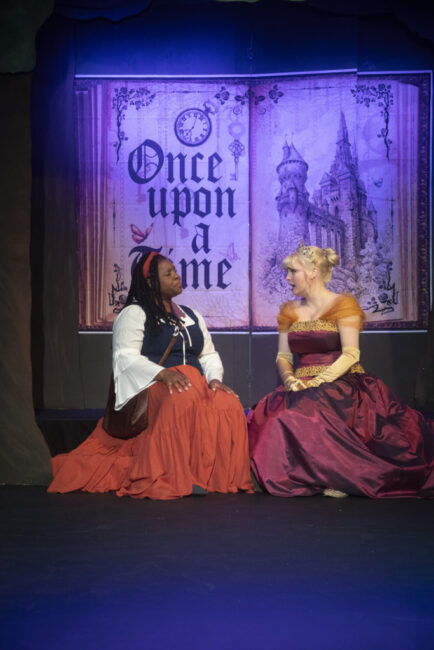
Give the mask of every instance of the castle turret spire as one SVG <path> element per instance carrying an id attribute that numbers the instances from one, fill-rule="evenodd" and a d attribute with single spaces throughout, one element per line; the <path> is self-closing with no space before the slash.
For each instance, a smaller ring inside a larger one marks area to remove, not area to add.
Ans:
<path id="1" fill-rule="evenodd" d="M 309 203 L 309 196 L 305 186 L 307 178 L 308 165 L 293 144 L 289 145 L 286 140 L 283 146 L 283 159 L 277 167 L 278 178 L 281 185 L 281 191 L 276 198 L 277 206 L 280 216 L 279 238 L 288 242 L 288 249 L 295 246 L 302 239 L 306 240 L 307 234 L 307 222 L 305 216 Z"/>
<path id="2" fill-rule="evenodd" d="M 337 136 L 337 140 L 338 144 L 341 141 L 349 142 L 348 137 L 348 131 L 346 123 L 345 116 L 342 110 L 340 112 L 340 122 L 338 131 Z"/>
<path id="3" fill-rule="evenodd" d="M 278 165 L 277 170 L 283 165 L 290 163 L 295 164 L 300 164 L 305 167 L 307 172 L 308 165 L 300 154 L 295 147 L 291 141 L 290 147 L 288 144 L 286 139 L 282 148 L 283 150 L 283 157 L 281 163 Z"/>
<path id="4" fill-rule="evenodd" d="M 340 122 L 337 134 L 336 149 L 335 159 L 332 166 L 332 174 L 339 175 L 353 170 L 354 163 L 351 151 L 351 147 L 348 136 L 348 131 L 344 114 L 341 109 L 340 116 Z"/>

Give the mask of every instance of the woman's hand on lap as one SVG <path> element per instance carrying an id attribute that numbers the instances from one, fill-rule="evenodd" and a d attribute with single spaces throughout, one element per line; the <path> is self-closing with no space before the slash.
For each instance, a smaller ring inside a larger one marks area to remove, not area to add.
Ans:
<path id="1" fill-rule="evenodd" d="M 217 390 L 222 390 L 227 393 L 233 395 L 238 398 L 238 395 L 231 389 L 223 383 L 217 379 L 213 379 L 208 383 L 209 388 L 215 392 Z"/>
<path id="2" fill-rule="evenodd" d="M 284 387 L 287 392 L 292 392 L 290 391 L 297 392 L 305 389 L 309 386 L 306 382 L 293 376 L 285 378 L 284 382 Z"/>
<path id="3" fill-rule="evenodd" d="M 166 385 L 168 389 L 170 394 L 172 394 L 174 388 L 177 392 L 187 391 L 191 385 L 191 383 L 187 377 L 181 372 L 178 370 L 164 369 L 154 378 L 157 380 L 162 382 Z"/>

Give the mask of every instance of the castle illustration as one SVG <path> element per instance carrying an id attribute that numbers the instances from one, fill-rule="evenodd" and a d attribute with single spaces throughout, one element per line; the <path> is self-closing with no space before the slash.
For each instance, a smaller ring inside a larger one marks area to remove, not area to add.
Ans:
<path id="1" fill-rule="evenodd" d="M 320 189 L 313 193 L 313 202 L 309 202 L 309 194 L 305 186 L 307 178 L 308 165 L 293 145 L 289 146 L 285 141 L 283 159 L 277 168 L 281 190 L 276 199 L 280 217 L 279 240 L 285 240 L 288 245 L 287 250 L 295 250 L 301 240 L 312 245 L 323 247 L 330 246 L 339 253 L 343 268 L 351 268 L 368 239 L 378 240 L 377 213 L 372 201 L 368 207 L 366 187 L 359 176 L 357 154 L 350 144 L 344 115 L 341 111 L 339 130 L 337 136 L 335 157 L 329 172 L 325 172 L 320 182 Z"/>
<path id="2" fill-rule="evenodd" d="M 367 310 L 382 311 L 380 296 L 390 306 L 390 294 L 393 289 L 393 300 L 396 305 L 396 291 L 391 282 L 391 255 L 393 220 L 393 213 L 389 216 L 381 238 L 379 238 L 377 211 L 372 201 L 368 199 L 366 187 L 359 174 L 357 151 L 350 143 L 345 117 L 342 111 L 337 135 L 335 155 L 328 172 L 324 173 L 311 201 L 306 186 L 309 166 L 291 142 L 290 146 L 286 141 L 283 147 L 283 158 L 276 169 L 281 188 L 275 202 L 279 216 L 279 230 L 273 253 L 265 263 L 264 276 L 269 283 L 270 274 L 275 275 L 274 290 L 280 294 L 285 285 L 272 267 L 284 258 L 288 251 L 296 250 L 300 242 L 321 247 L 332 247 L 340 256 L 340 265 L 334 272 L 330 288 L 337 291 L 352 291 L 362 300 Z"/>

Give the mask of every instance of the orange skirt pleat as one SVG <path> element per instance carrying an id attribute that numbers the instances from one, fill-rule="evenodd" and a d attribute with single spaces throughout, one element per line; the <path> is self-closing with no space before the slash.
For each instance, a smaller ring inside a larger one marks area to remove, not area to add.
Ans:
<path id="1" fill-rule="evenodd" d="M 246 419 L 241 405 L 237 398 L 220 390 L 213 391 L 208 388 L 206 381 L 195 368 L 188 366 L 178 366 L 179 370 L 189 377 L 192 385 L 188 391 L 170 395 L 166 386 L 159 381 L 150 388 L 148 409 L 149 423 L 147 428 L 136 437 L 128 440 L 113 438 L 102 429 L 102 419 L 88 438 L 78 447 L 67 454 L 60 454 L 52 459 L 54 478 L 47 491 L 64 493 L 73 491 L 100 492 L 115 491 L 117 495 L 139 498 L 164 499 L 174 499 L 191 494 L 193 485 L 198 485 L 210 492 L 234 493 L 240 490 L 252 492 L 253 488 L 250 476 Z"/>

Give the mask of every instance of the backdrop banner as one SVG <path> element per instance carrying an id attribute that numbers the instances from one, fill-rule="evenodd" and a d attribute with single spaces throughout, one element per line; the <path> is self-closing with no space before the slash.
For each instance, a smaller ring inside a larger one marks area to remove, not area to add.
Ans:
<path id="1" fill-rule="evenodd" d="M 181 301 L 201 310 L 211 330 L 275 330 L 279 305 L 291 297 L 280 262 L 302 242 L 337 249 L 341 262 L 329 286 L 333 291 L 354 293 L 368 316 L 368 329 L 426 329 L 429 310 L 430 75 L 426 73 L 385 73 L 368 75 L 344 72 L 252 78 L 190 79 L 75 79 L 78 150 L 78 198 L 80 330 L 108 330 L 126 300 L 131 267 L 146 246 L 160 251 L 175 261 L 185 288 Z"/>

